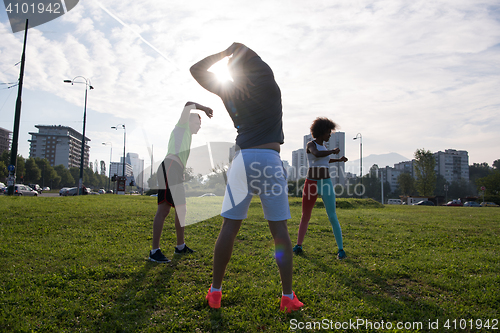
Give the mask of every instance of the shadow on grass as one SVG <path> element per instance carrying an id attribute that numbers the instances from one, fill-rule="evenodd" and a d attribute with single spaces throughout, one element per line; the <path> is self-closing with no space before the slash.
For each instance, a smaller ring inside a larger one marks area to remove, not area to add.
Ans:
<path id="1" fill-rule="evenodd" d="M 165 297 L 169 293 L 169 289 L 164 286 L 170 280 L 181 258 L 174 257 L 170 263 L 157 263 L 151 262 L 146 259 L 140 270 L 130 275 L 127 283 L 120 287 L 118 292 L 110 306 L 102 312 L 102 316 L 94 321 L 94 331 L 113 332 L 129 332 L 138 331 L 145 327 L 156 326 L 151 322 L 154 313 L 161 310 L 157 305 L 159 298 Z M 156 270 L 156 274 L 151 272 Z M 157 275 L 152 279 L 152 275 Z"/>
<path id="2" fill-rule="evenodd" d="M 429 286 L 425 285 L 420 285 L 417 279 L 411 274 L 400 272 L 389 273 L 389 276 L 384 277 L 380 272 L 375 269 L 370 269 L 357 262 L 355 258 L 348 258 L 339 263 L 349 267 L 349 274 L 342 274 L 332 266 L 327 265 L 324 261 L 313 256 L 302 255 L 302 257 L 330 276 L 335 276 L 338 283 L 345 286 L 349 290 L 353 292 L 355 296 L 368 306 L 369 309 L 365 314 L 359 313 L 359 315 L 372 316 L 376 317 L 372 319 L 379 319 L 395 321 L 420 321 L 427 320 L 430 314 L 439 317 L 444 315 L 444 311 L 429 294 L 438 292 L 434 290 L 429 290 Z"/>
<path id="3" fill-rule="evenodd" d="M 255 323 L 249 327 L 239 330 L 235 330 L 234 325 L 230 325 L 229 319 L 224 319 L 224 312 L 229 310 L 223 308 L 217 309 L 210 309 L 209 315 L 210 321 L 210 333 L 229 332 L 227 331 L 236 332 L 269 332 L 274 331 L 272 326 L 272 324 L 267 325 L 264 323 L 259 324 Z M 290 313 L 288 313 L 281 311 L 277 307 L 276 311 L 280 311 L 275 314 L 271 315 L 274 321 L 280 321 L 285 323 L 289 323 L 293 318 L 297 322 L 303 322 L 307 321 L 309 317 L 302 311 L 293 311 Z M 254 311 L 254 309 L 249 308 L 248 311 Z M 234 320 L 234 316 L 230 319 Z"/>

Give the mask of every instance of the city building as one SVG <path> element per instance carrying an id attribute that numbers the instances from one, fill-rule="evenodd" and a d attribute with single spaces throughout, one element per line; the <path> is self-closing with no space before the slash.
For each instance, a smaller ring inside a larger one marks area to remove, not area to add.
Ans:
<path id="1" fill-rule="evenodd" d="M 113 175 L 122 176 L 123 174 L 123 157 L 122 157 L 119 162 L 111 162 L 111 164 L 109 170 L 110 171 L 109 175 L 110 179 Z M 133 169 L 132 165 L 128 163 L 125 163 L 125 174 L 127 178 L 126 184 L 129 185 L 132 180 L 134 180 L 134 176 Z"/>
<path id="2" fill-rule="evenodd" d="M 448 183 L 452 183 L 454 181 L 459 181 L 462 179 L 469 181 L 469 166 L 468 151 L 448 149 L 443 152 L 439 151 L 433 154 L 436 161 L 435 170 L 436 175 L 442 175 Z M 394 163 L 394 168 L 388 167 L 381 169 L 385 180 L 389 182 L 391 186 L 391 191 L 394 191 L 398 186 L 397 177 L 403 173 L 409 173 L 414 179 L 416 176 L 414 166 L 414 160 L 409 161 L 405 161 L 395 164 Z"/>
<path id="3" fill-rule="evenodd" d="M 10 151 L 11 141 L 11 136 L 12 132 L 8 130 L 1 127 L 0 128 L 0 156 L 5 150 Z"/>
<path id="4" fill-rule="evenodd" d="M 394 164 L 394 168 L 402 173 L 408 173 L 414 177 L 414 172 L 413 161 L 415 160 L 410 160 L 412 161 L 405 161 Z"/>
<path id="5" fill-rule="evenodd" d="M 380 173 L 382 174 L 384 182 L 388 182 L 390 185 L 390 189 L 392 193 L 394 191 L 399 187 L 398 180 L 399 175 L 405 172 L 404 169 L 397 169 L 395 164 L 394 168 L 387 166 L 384 168 L 380 169 Z"/>
<path id="6" fill-rule="evenodd" d="M 289 179 L 294 181 L 299 179 L 304 178 L 307 176 L 307 158 L 305 152 L 305 150 L 301 148 L 292 152 L 292 167 L 290 170 Z"/>
<path id="7" fill-rule="evenodd" d="M 448 183 L 455 181 L 459 181 L 462 179 L 469 181 L 469 163 L 468 152 L 462 150 L 458 151 L 453 149 L 448 149 L 444 151 L 446 152 L 439 151 L 433 154 L 436 160 L 436 164 L 435 168 L 436 174 L 440 174 L 445 178 Z"/>
<path id="8" fill-rule="evenodd" d="M 49 161 L 51 166 L 63 165 L 67 168 L 76 167 L 80 168 L 81 160 L 82 134 L 70 127 L 58 125 L 34 125 L 38 129 L 38 133 L 32 132 L 28 132 L 31 136 L 30 145 L 30 149 L 29 156 L 33 158 L 44 158 Z M 89 155 L 90 147 L 88 146 L 89 138 L 85 136 L 84 159 L 84 167 L 88 167 L 89 163 Z"/>
<path id="9" fill-rule="evenodd" d="M 134 179 L 135 183 L 137 186 L 142 188 L 144 180 L 142 179 L 144 169 L 144 160 L 139 158 L 139 155 L 135 153 L 127 153 L 126 158 L 126 163 L 131 165 L 132 167 L 132 172 L 134 176 Z M 140 179 L 135 179 L 137 177 L 142 178 Z M 122 163 L 122 158 L 121 161 Z"/>

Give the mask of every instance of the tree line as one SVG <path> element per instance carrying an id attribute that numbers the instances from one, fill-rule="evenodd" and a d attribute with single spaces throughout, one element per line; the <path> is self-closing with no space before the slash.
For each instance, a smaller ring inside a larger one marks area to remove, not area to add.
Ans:
<path id="1" fill-rule="evenodd" d="M 80 169 L 76 167 L 66 168 L 63 164 L 52 167 L 47 159 L 38 158 L 24 158 L 19 154 L 17 158 L 16 177 L 16 183 L 29 184 L 38 184 L 43 187 L 57 188 L 78 186 L 78 182 L 80 177 Z M 108 186 L 109 178 L 104 175 L 93 171 L 90 167 L 84 168 L 83 183 L 87 188 L 103 188 Z M 10 151 L 4 151 L 0 157 L 0 180 L 4 180 L 8 175 L 7 167 L 10 163 Z"/>

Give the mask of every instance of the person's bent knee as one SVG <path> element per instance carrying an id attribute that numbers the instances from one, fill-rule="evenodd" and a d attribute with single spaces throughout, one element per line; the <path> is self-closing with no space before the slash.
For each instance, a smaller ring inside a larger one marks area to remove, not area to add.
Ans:
<path id="1" fill-rule="evenodd" d="M 158 205 L 157 212 L 161 217 L 166 218 L 168 215 L 170 211 L 171 207 L 168 203 L 164 202 Z"/>

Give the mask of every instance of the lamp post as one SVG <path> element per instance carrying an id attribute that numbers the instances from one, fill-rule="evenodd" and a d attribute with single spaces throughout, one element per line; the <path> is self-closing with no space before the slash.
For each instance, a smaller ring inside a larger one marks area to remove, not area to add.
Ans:
<path id="1" fill-rule="evenodd" d="M 86 118 L 87 96 L 88 87 L 91 90 L 95 88 L 90 84 L 90 80 L 82 76 L 77 76 L 72 80 L 64 80 L 65 83 L 71 83 L 72 85 L 75 83 L 84 83 L 86 87 L 85 88 L 85 100 L 84 109 L 82 139 L 81 151 L 80 172 L 80 176 L 78 188 L 78 195 L 83 194 L 83 178 L 84 160 L 84 156 L 86 140 L 85 141 Z M 85 82 L 74 81 L 79 78 L 85 80 Z"/>
<path id="2" fill-rule="evenodd" d="M 109 145 L 111 146 L 110 153 L 110 160 L 108 168 L 108 181 L 109 179 L 108 190 L 112 189 L 111 188 L 111 183 L 110 185 L 111 179 L 111 172 L 110 167 L 111 169 L 112 153 L 112 143 L 110 142 L 104 142 L 101 144 L 106 146 Z"/>
<path id="3" fill-rule="evenodd" d="M 126 129 L 125 124 L 119 124 L 119 125 L 111 127 L 113 129 L 118 130 L 119 126 L 121 126 L 124 131 L 124 137 L 123 154 L 123 161 L 122 176 L 125 177 L 126 177 L 125 172 L 125 161 L 126 141 Z"/>
<path id="4" fill-rule="evenodd" d="M 360 139 L 360 175 L 361 185 L 362 183 L 362 137 L 361 133 L 358 133 L 354 139 L 353 137 L 353 140 Z"/>

